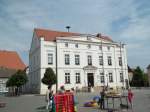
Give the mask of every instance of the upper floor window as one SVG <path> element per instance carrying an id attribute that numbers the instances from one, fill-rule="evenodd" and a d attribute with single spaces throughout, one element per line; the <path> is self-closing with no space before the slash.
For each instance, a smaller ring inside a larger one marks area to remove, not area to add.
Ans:
<path id="1" fill-rule="evenodd" d="M 70 84 L 70 73 L 65 73 L 65 82 L 66 84 Z"/>
<path id="2" fill-rule="evenodd" d="M 107 50 L 110 50 L 110 46 L 107 46 Z"/>
<path id="3" fill-rule="evenodd" d="M 102 50 L 102 46 L 100 44 L 99 49 L 100 50 Z"/>
<path id="4" fill-rule="evenodd" d="M 75 65 L 80 65 L 80 56 L 79 55 L 75 55 Z"/>
<path id="5" fill-rule="evenodd" d="M 109 81 L 110 83 L 113 82 L 113 74 L 111 73 L 109 73 Z"/>
<path id="6" fill-rule="evenodd" d="M 92 56 L 90 55 L 88 55 L 88 65 L 92 65 Z"/>
<path id="7" fill-rule="evenodd" d="M 122 71 L 120 74 L 120 82 L 124 82 L 124 77 Z"/>
<path id="8" fill-rule="evenodd" d="M 88 43 L 87 48 L 90 49 L 91 47 L 90 43 L 89 45 Z"/>
<path id="9" fill-rule="evenodd" d="M 103 65 L 103 56 L 99 56 L 99 65 Z"/>
<path id="10" fill-rule="evenodd" d="M 108 58 L 108 65 L 111 66 L 112 65 L 112 61 L 111 56 L 106 57 Z"/>
<path id="11" fill-rule="evenodd" d="M 76 73 L 76 83 L 80 83 L 80 73 Z"/>
<path id="12" fill-rule="evenodd" d="M 52 53 L 48 53 L 48 65 L 52 65 L 53 63 L 53 54 Z"/>
<path id="13" fill-rule="evenodd" d="M 117 58 L 119 59 L 119 66 L 122 66 L 122 57 Z"/>
<path id="14" fill-rule="evenodd" d="M 104 73 L 103 72 L 101 73 L 100 74 L 101 83 L 104 83 L 105 82 Z"/>
<path id="15" fill-rule="evenodd" d="M 66 41 L 65 46 L 66 47 L 68 47 L 68 43 Z"/>
<path id="16" fill-rule="evenodd" d="M 69 54 L 65 54 L 65 64 L 68 65 L 70 64 L 70 55 Z"/>
<path id="17" fill-rule="evenodd" d="M 78 44 L 76 42 L 75 47 L 78 48 Z"/>

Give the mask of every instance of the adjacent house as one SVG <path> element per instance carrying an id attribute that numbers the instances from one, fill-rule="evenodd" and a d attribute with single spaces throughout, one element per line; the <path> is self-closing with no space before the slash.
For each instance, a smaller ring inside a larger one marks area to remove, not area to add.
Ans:
<path id="1" fill-rule="evenodd" d="M 90 34 L 84 34 L 67 32 L 57 31 L 42 29 L 34 29 L 32 41 L 30 50 L 29 55 L 29 76 L 28 74 L 29 80 L 28 84 L 30 90 L 40 94 L 44 94 L 47 88 L 47 86 L 40 82 L 43 77 L 46 68 L 50 67 L 54 70 L 57 75 L 58 84 L 58 89 L 62 85 L 64 85 L 66 89 L 75 88 L 92 87 L 97 88 L 95 87 L 108 86 L 113 88 L 120 87 L 127 87 L 129 83 L 128 76 L 127 58 L 126 53 L 126 45 L 113 41 L 110 37 L 99 34 L 94 35 Z"/>
<path id="2" fill-rule="evenodd" d="M 16 53 L 18 52 L 12 51 L 8 51 L 0 50 L 0 94 L 2 91 L 2 93 L 4 92 L 8 92 L 8 88 L 6 88 L 6 83 L 9 77 L 14 74 L 17 70 L 24 70 L 26 66 L 25 65 L 21 59 L 20 58 L 18 54 Z"/>

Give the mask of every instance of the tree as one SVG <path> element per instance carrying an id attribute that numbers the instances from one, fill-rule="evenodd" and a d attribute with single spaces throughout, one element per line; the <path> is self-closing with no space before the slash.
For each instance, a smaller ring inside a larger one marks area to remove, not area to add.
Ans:
<path id="1" fill-rule="evenodd" d="M 133 77 L 131 82 L 131 86 L 140 87 L 144 86 L 148 86 L 148 78 L 146 74 L 145 74 L 143 70 L 140 70 L 142 69 L 138 66 L 133 72 Z"/>
<path id="2" fill-rule="evenodd" d="M 44 85 L 53 86 L 51 85 L 56 84 L 57 79 L 55 74 L 52 68 L 47 68 L 44 74 L 44 77 L 42 79 L 42 83 L 46 84 Z"/>
<path id="3" fill-rule="evenodd" d="M 25 71 L 18 70 L 17 72 L 10 77 L 6 83 L 6 86 L 9 87 L 16 87 L 17 90 L 18 91 L 19 88 L 25 84 L 28 80 L 27 76 Z M 19 92 L 17 92 L 16 96 L 18 93 Z M 16 92 L 16 91 L 15 90 L 15 92 Z"/>

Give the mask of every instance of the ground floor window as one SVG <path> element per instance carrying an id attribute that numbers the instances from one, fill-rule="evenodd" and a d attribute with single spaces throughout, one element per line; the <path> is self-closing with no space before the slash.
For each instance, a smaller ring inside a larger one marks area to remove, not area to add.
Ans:
<path id="1" fill-rule="evenodd" d="M 113 74 L 111 73 L 109 73 L 109 82 L 112 83 L 113 81 Z"/>
<path id="2" fill-rule="evenodd" d="M 104 83 L 105 82 L 104 73 L 100 73 L 101 84 L 102 83 Z"/>
<path id="3" fill-rule="evenodd" d="M 66 84 L 70 84 L 70 73 L 65 73 L 65 82 Z"/>
<path id="4" fill-rule="evenodd" d="M 76 73 L 76 83 L 80 83 L 80 73 Z"/>

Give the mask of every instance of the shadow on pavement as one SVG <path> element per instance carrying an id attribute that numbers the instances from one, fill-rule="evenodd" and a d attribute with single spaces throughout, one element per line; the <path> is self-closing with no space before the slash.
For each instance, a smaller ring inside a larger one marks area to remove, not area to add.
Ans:
<path id="1" fill-rule="evenodd" d="M 47 112 L 46 107 L 47 106 L 42 106 L 35 108 L 39 111 L 37 112 Z"/>

